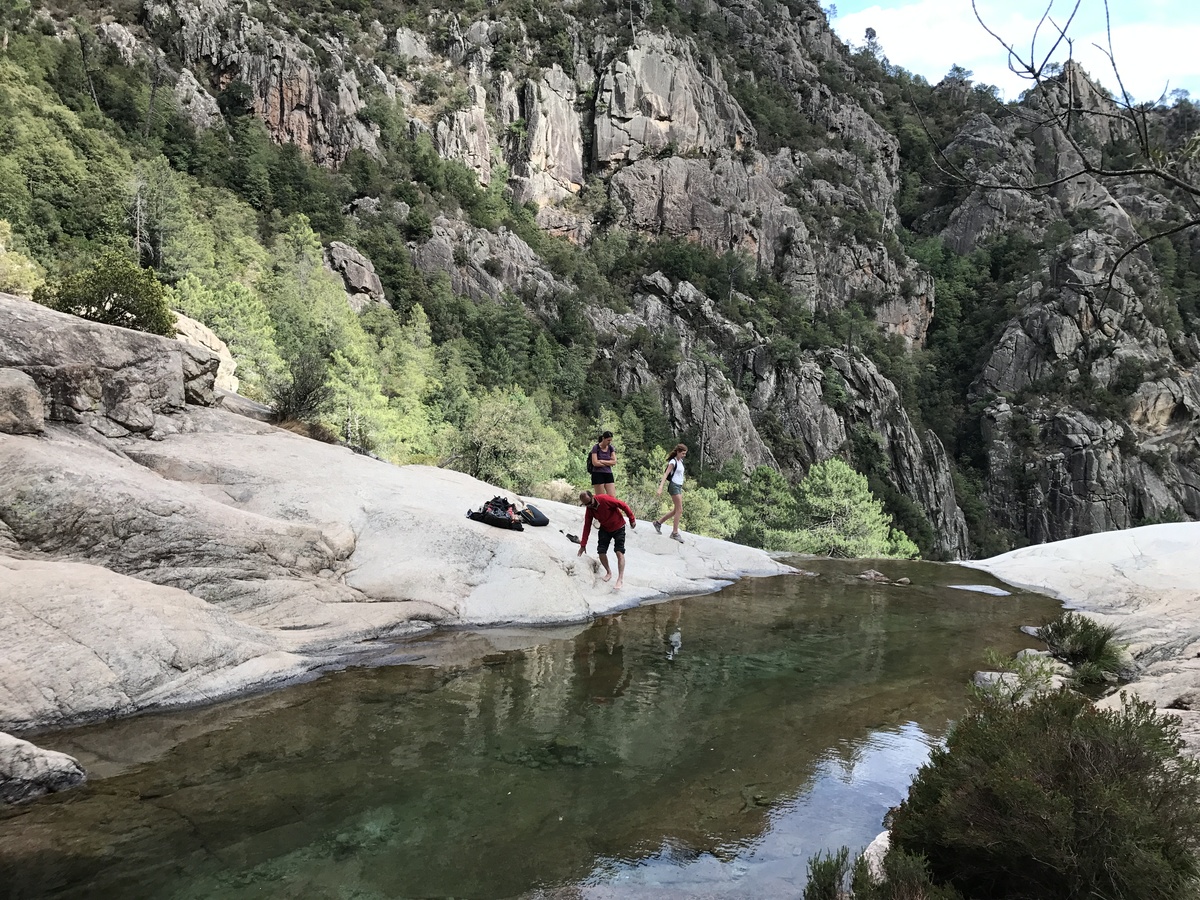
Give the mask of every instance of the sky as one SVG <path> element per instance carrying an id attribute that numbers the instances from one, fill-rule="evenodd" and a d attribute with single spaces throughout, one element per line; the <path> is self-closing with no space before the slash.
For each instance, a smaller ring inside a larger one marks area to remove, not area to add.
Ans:
<path id="1" fill-rule="evenodd" d="M 866 28 L 874 28 L 883 52 L 892 63 L 937 83 L 956 64 L 974 73 L 973 81 L 998 86 L 1004 99 L 1013 100 L 1030 84 L 1009 72 L 1005 49 L 979 25 L 970 0 L 821 0 L 828 12 L 831 2 L 838 9 L 830 24 L 842 39 L 857 46 L 864 44 Z M 1109 0 L 1113 52 L 1124 86 L 1136 102 L 1156 100 L 1165 92 L 1180 89 L 1188 91 L 1194 101 L 1200 101 L 1200 0 Z M 1037 22 L 1049 6 L 1051 18 L 1063 25 L 1071 13 L 1075 0 L 975 0 L 981 17 L 990 29 L 1028 57 Z M 1093 78 L 1117 95 L 1120 91 L 1110 62 L 1093 45 L 1107 46 L 1104 0 L 1079 0 L 1079 9 L 1068 31 L 1074 39 L 1074 56 Z M 1050 50 L 1055 31 L 1047 26 L 1034 46 L 1041 57 Z"/>

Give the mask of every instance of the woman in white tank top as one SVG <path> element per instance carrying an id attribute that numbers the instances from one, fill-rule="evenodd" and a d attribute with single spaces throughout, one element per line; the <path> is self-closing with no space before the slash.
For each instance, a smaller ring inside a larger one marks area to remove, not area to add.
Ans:
<path id="1" fill-rule="evenodd" d="M 661 534 L 661 525 L 673 518 L 671 538 L 682 543 L 683 541 L 680 532 L 680 523 L 682 511 L 682 494 L 685 475 L 684 459 L 688 451 L 686 445 L 679 443 L 669 455 L 656 495 L 661 496 L 665 484 L 673 503 L 673 511 L 652 523 L 656 531 Z"/>

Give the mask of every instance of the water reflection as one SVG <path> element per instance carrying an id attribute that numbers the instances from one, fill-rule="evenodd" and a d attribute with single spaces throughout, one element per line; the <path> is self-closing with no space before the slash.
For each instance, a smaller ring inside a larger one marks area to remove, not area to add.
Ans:
<path id="1" fill-rule="evenodd" d="M 737 844 L 697 853 L 670 843 L 641 859 L 600 859 L 578 892 L 580 897 L 590 900 L 685 897 L 798 897 L 803 889 L 808 859 L 817 853 L 844 845 L 861 847 L 865 835 L 874 836 L 886 811 L 904 798 L 906 785 L 898 782 L 897 773 L 911 773 L 926 761 L 935 739 L 912 722 L 893 732 L 877 732 L 849 749 L 854 765 L 847 766 L 845 756 L 824 758 L 818 764 L 809 788 L 772 806 L 764 833 Z"/>
<path id="2" fill-rule="evenodd" d="M 438 665 L 361 668 L 239 703 L 45 736 L 40 743 L 80 755 L 93 772 L 109 773 L 83 789 L 0 817 L 0 889 L 9 896 L 315 897 L 546 896 L 678 896 L 795 893 L 812 851 L 844 843 L 859 847 L 876 834 L 883 812 L 902 796 L 912 773 L 964 703 L 964 685 L 986 649 L 1028 646 L 1015 625 L 1044 623 L 1057 611 L 1056 603 L 1028 594 L 1002 598 L 950 590 L 943 586 L 962 571 L 925 564 L 897 568 L 918 586 L 906 588 L 857 582 L 853 565 L 827 564 L 816 582 L 787 577 L 743 582 L 715 595 L 632 610 L 536 643 L 512 634 L 447 633 L 382 655 Z"/>

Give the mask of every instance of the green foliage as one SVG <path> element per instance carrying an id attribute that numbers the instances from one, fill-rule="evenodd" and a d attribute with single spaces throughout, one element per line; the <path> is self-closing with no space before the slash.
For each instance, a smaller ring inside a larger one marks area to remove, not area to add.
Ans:
<path id="1" fill-rule="evenodd" d="M 844 846 L 835 852 L 819 853 L 808 861 L 807 882 L 802 896 L 804 900 L 844 900 L 850 870 L 849 861 L 849 848 Z"/>
<path id="2" fill-rule="evenodd" d="M 531 486 L 558 476 L 566 463 L 567 442 L 545 419 L 544 412 L 522 391 L 516 387 L 509 389 L 493 389 L 483 396 L 462 429 L 458 450 L 450 465 L 486 482 L 517 492 L 527 491 Z"/>
<path id="3" fill-rule="evenodd" d="M 306 348 L 293 357 L 289 364 L 287 374 L 270 383 L 268 389 L 277 420 L 281 422 L 295 421 L 314 422 L 328 411 L 332 398 L 332 392 L 329 382 L 328 366 L 324 358 L 314 349 Z"/>
<path id="4" fill-rule="evenodd" d="M 51 308 L 105 324 L 125 327 L 161 335 L 173 336 L 175 318 L 168 307 L 164 288 L 152 271 L 141 268 L 127 256 L 110 252 L 102 257 L 89 269 L 55 283 L 41 286 L 34 293 L 33 299 Z"/>
<path id="5" fill-rule="evenodd" d="M 983 684 L 972 684 L 970 690 L 975 702 L 984 705 L 1014 705 L 1027 702 L 1029 698 L 1053 691 L 1055 676 L 1059 674 L 1057 665 L 1048 657 L 1037 655 L 1027 655 L 1005 658 L 993 650 L 989 650 L 986 655 L 986 664 L 990 670 L 1003 673 L 1003 677 Z"/>
<path id="6" fill-rule="evenodd" d="M 771 533 L 768 548 L 815 555 L 870 558 L 898 557 L 912 558 L 918 555 L 918 548 L 902 533 L 891 527 L 891 518 L 883 511 L 882 506 L 871 494 L 865 477 L 856 472 L 840 459 L 832 458 L 813 465 L 798 489 L 802 528 L 790 534 Z"/>
<path id="7" fill-rule="evenodd" d="M 230 282 L 210 290 L 197 276 L 188 274 L 167 293 L 170 304 L 184 314 L 207 325 L 225 342 L 238 364 L 239 392 L 254 399 L 265 401 L 269 399 L 269 386 L 279 382 L 286 367 L 275 342 L 275 330 L 266 306 L 258 294 L 238 282 Z"/>
<path id="8" fill-rule="evenodd" d="M 689 532 L 727 540 L 742 529 L 743 516 L 734 504 L 722 497 L 719 491 L 713 488 L 701 487 L 689 491 L 684 505 L 682 518 L 683 528 Z"/>
<path id="9" fill-rule="evenodd" d="M 1112 625 L 1103 625 L 1081 614 L 1067 611 L 1037 630 L 1037 637 L 1045 642 L 1056 657 L 1076 668 L 1078 677 L 1085 683 L 1102 681 L 1120 674 L 1124 666 L 1123 649 L 1116 641 L 1117 627 Z"/>
<path id="10" fill-rule="evenodd" d="M 1150 703 L 1123 697 L 1121 710 L 1096 710 L 1086 698 L 1063 691 L 1032 698 L 1029 703 L 981 706 L 954 725 L 944 748 L 937 748 L 913 781 L 908 798 L 888 816 L 893 850 L 925 857 L 933 882 L 952 887 L 974 900 L 1029 898 L 1164 900 L 1196 896 L 1200 842 L 1200 763 L 1185 755 L 1176 718 L 1158 716 Z"/>
<path id="11" fill-rule="evenodd" d="M 44 281 L 44 276 L 39 266 L 32 260 L 12 248 L 12 226 L 6 221 L 0 218 L 0 291 L 30 296 Z"/>
<path id="12" fill-rule="evenodd" d="M 782 474 L 776 470 L 766 466 L 758 466 L 750 474 L 743 485 L 739 486 L 735 495 L 738 507 L 742 510 L 742 527 L 737 536 L 738 540 L 756 546 L 765 546 L 767 533 L 791 531 L 797 527 L 798 504 L 790 486 Z"/>

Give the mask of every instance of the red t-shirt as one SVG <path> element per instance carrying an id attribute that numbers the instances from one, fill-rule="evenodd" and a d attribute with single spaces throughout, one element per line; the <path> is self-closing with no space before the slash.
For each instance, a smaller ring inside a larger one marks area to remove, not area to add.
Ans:
<path id="1" fill-rule="evenodd" d="M 624 501 L 611 496 L 599 494 L 595 496 L 598 506 L 594 509 L 590 506 L 586 508 L 585 521 L 580 543 L 580 547 L 586 547 L 592 524 L 594 518 L 599 527 L 609 532 L 614 532 L 625 526 L 625 516 L 631 524 L 636 524 L 636 518 L 632 510 Z"/>

